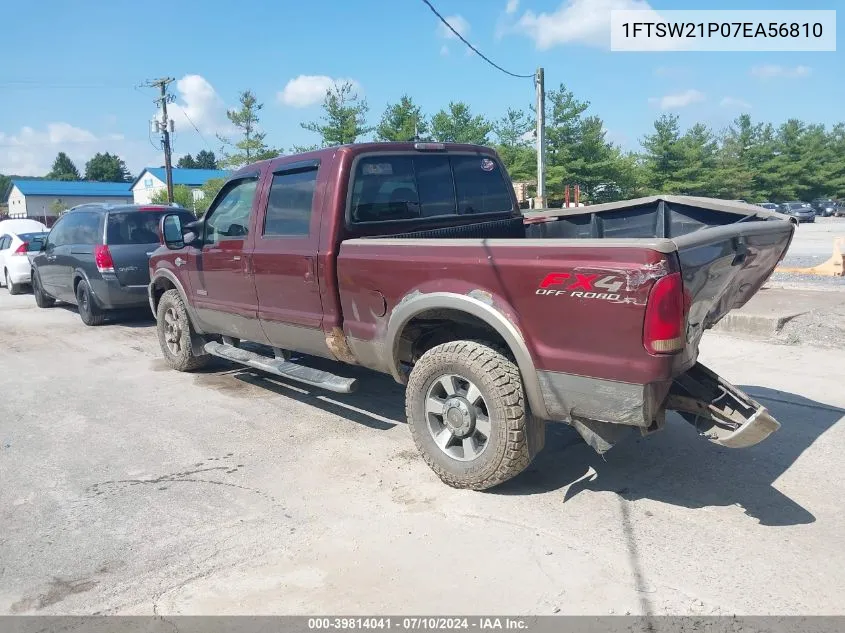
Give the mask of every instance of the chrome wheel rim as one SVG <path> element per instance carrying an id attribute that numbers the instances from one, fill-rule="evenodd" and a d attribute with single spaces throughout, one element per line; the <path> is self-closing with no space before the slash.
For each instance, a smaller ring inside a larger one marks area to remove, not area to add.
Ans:
<path id="1" fill-rule="evenodd" d="M 444 454 L 453 459 L 466 462 L 473 461 L 482 455 L 489 445 L 492 431 L 488 406 L 478 387 L 471 380 L 456 374 L 445 374 L 434 381 L 427 391 L 425 401 L 425 413 L 428 429 L 435 444 Z"/>
<path id="2" fill-rule="evenodd" d="M 177 355 L 181 353 L 182 349 L 181 343 L 182 335 L 182 328 L 179 317 L 174 308 L 170 307 L 164 312 L 164 339 L 168 349 L 172 354 Z"/>

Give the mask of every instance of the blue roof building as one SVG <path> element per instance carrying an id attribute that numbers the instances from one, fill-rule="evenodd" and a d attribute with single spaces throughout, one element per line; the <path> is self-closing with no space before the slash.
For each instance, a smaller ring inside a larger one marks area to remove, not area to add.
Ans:
<path id="1" fill-rule="evenodd" d="M 48 223 L 48 219 L 57 217 L 60 209 L 66 209 L 83 203 L 100 202 L 118 204 L 132 203 L 133 199 L 130 183 L 95 182 L 89 181 L 61 181 L 30 179 L 12 180 L 12 187 L 8 201 L 8 213 L 11 218 L 33 218 Z"/>
<path id="2" fill-rule="evenodd" d="M 156 192 L 166 190 L 166 172 L 164 168 L 156 168 L 148 167 L 143 170 L 131 185 L 135 203 L 146 204 L 152 202 L 152 197 Z M 199 189 L 209 180 L 218 178 L 223 179 L 227 178 L 232 172 L 225 170 L 172 168 L 173 186 L 183 185 L 193 189 Z"/>

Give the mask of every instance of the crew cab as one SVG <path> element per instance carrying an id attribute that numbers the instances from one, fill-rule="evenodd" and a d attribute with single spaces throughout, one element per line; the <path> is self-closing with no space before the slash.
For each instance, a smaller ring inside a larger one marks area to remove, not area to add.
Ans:
<path id="1" fill-rule="evenodd" d="M 573 209 L 521 213 L 508 175 L 494 150 L 470 145 L 427 143 L 366 143 L 276 158 L 243 167 L 229 178 L 202 219 L 184 225 L 178 213 L 163 216 L 160 229 L 164 243 L 150 258 L 149 300 L 164 357 L 174 370 L 193 371 L 217 356 L 293 380 L 341 393 L 355 389 L 355 380 L 307 366 L 310 355 L 385 372 L 406 386 L 406 412 L 412 436 L 425 461 L 450 486 L 480 489 L 492 487 L 520 473 L 543 446 L 547 420 L 571 424 L 598 452 L 605 452 L 629 430 L 649 434 L 664 427 L 667 409 L 676 410 L 711 441 L 737 448 L 755 444 L 780 427 L 763 406 L 697 362 L 698 344 L 705 331 L 756 293 L 785 254 L 795 230 L 794 221 L 753 204 L 701 198 L 661 196 Z"/>

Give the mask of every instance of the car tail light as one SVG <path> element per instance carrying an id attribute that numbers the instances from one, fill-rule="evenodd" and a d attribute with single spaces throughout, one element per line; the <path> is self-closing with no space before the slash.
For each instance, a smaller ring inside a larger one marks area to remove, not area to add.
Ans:
<path id="1" fill-rule="evenodd" d="M 25 256 L 27 253 L 28 245 L 29 244 L 25 242 L 20 245 L 17 248 L 13 253 L 13 255 L 21 256 Z"/>
<path id="2" fill-rule="evenodd" d="M 685 346 L 685 335 L 686 315 L 689 305 L 689 300 L 684 291 L 681 274 L 676 272 L 658 279 L 651 289 L 646 308 L 643 335 L 643 343 L 646 350 L 652 354 L 672 354 L 682 351 Z"/>
<path id="3" fill-rule="evenodd" d="M 107 245 L 95 245 L 94 256 L 97 268 L 100 273 L 114 273 L 114 263 L 109 249 Z"/>

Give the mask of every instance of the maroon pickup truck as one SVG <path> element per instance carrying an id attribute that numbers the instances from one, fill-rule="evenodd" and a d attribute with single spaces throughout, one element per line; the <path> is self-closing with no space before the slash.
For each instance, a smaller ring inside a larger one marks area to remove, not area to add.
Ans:
<path id="1" fill-rule="evenodd" d="M 426 143 L 351 144 L 244 166 L 228 180 L 202 219 L 184 226 L 178 213 L 162 218 L 163 246 L 151 257 L 149 295 L 163 354 L 172 368 L 190 372 L 215 356 L 341 394 L 355 389 L 355 380 L 307 366 L 307 356 L 322 357 L 387 373 L 406 386 L 407 420 L 416 445 L 431 468 L 450 486 L 486 489 L 519 474 L 543 446 L 546 420 L 569 423 L 599 452 L 607 451 L 625 432 L 651 433 L 664 427 L 666 409 L 677 411 L 709 439 L 727 447 L 750 447 L 780 427 L 762 406 L 697 362 L 697 348 L 704 331 L 754 295 L 786 253 L 795 225 L 783 216 L 752 205 L 701 198 L 662 196 L 569 210 L 521 214 L 508 176 L 495 152 L 478 146 Z"/>

